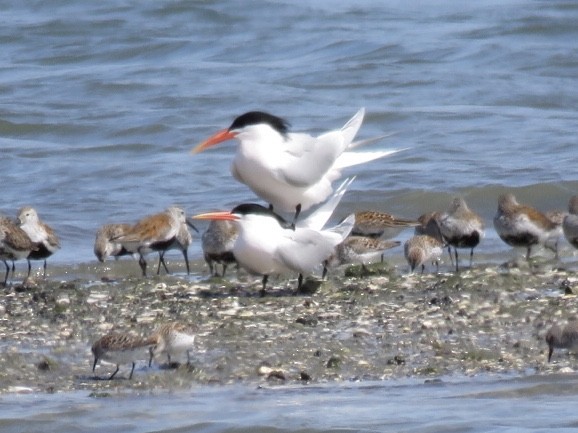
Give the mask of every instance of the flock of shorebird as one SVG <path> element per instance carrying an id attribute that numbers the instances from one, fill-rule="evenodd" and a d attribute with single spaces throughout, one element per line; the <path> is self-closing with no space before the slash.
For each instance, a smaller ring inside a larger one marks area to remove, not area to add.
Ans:
<path id="1" fill-rule="evenodd" d="M 192 241 L 191 228 L 196 229 L 191 220 L 211 220 L 202 237 L 203 254 L 212 274 L 217 273 L 215 264 L 221 264 L 223 276 L 228 265 L 234 263 L 254 274 L 263 275 L 262 292 L 266 287 L 269 275 L 294 273 L 299 275 L 298 286 L 322 264 L 324 278 L 328 268 L 350 263 L 366 264 L 383 256 L 383 252 L 401 243 L 390 239 L 405 228 L 413 227 L 416 233 L 404 244 L 404 253 L 411 270 L 424 269 L 427 262 L 437 263 L 444 249 L 454 249 L 455 269 L 459 270 L 458 249 L 470 249 L 470 267 L 474 249 L 484 237 L 485 225 L 481 217 L 470 209 L 462 197 L 455 198 L 447 211 L 425 214 L 414 220 L 400 218 L 378 211 L 355 212 L 333 227 L 325 226 L 353 179 L 347 179 L 335 190 L 332 183 L 339 178 L 343 169 L 388 156 L 405 149 L 378 151 L 357 151 L 358 147 L 378 141 L 387 135 L 354 141 L 366 112 L 362 108 L 341 128 L 316 136 L 291 132 L 285 120 L 264 112 L 249 112 L 237 117 L 229 127 L 218 132 L 192 150 L 197 153 L 224 141 L 235 139 L 239 142 L 231 167 L 233 177 L 248 187 L 270 206 L 249 203 L 241 204 L 230 211 L 204 213 L 187 218 L 182 208 L 171 207 L 160 213 L 146 217 L 134 224 L 106 224 L 96 234 L 94 251 L 99 261 L 124 255 L 136 255 L 144 277 L 147 270 L 146 254 L 159 253 L 158 274 L 162 265 L 168 274 L 164 256 L 169 249 L 181 250 L 189 271 L 187 250 Z M 512 194 L 503 194 L 498 201 L 498 209 L 493 221 L 497 233 L 507 245 L 526 248 L 529 260 L 533 246 L 543 246 L 557 252 L 558 240 L 563 233 L 571 244 L 578 248 L 578 196 L 570 200 L 568 212 L 549 215 L 529 206 L 518 203 Z M 40 220 L 33 208 L 20 209 L 17 223 L 5 217 L 0 220 L 0 257 L 6 265 L 5 285 L 10 271 L 8 261 L 12 261 L 12 272 L 16 260 L 27 259 L 30 273 L 30 260 L 44 260 L 44 273 L 47 258 L 60 247 L 53 230 Z M 121 335 L 106 336 L 94 343 L 95 366 L 99 359 L 126 362 L 135 355 L 123 355 L 142 350 L 143 346 L 152 347 L 151 353 L 170 351 L 162 334 L 158 334 L 143 340 Z M 566 333 L 553 331 L 549 336 L 550 348 L 567 346 Z M 286 221 L 279 212 L 294 212 L 292 221 Z M 301 212 L 315 208 L 308 216 L 299 219 Z"/>

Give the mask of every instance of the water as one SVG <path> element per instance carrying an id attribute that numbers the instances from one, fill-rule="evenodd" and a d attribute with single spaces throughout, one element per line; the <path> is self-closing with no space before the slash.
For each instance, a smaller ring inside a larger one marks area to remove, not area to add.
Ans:
<path id="1" fill-rule="evenodd" d="M 348 171 L 359 176 L 338 212 L 338 218 L 356 208 L 376 208 L 412 218 L 426 211 L 446 208 L 452 196 L 461 193 L 488 222 L 490 230 L 479 251 L 494 252 L 506 249 L 490 227 L 498 193 L 511 188 L 520 199 L 543 209 L 566 208 L 568 198 L 578 189 L 574 174 L 578 93 L 577 5 L 573 2 L 545 1 L 471 2 L 349 2 L 319 1 L 311 5 L 288 2 L 169 2 L 25 3 L 13 1 L 2 5 L 0 89 L 0 138 L 3 199 L 0 209 L 10 216 L 23 204 L 32 204 L 62 237 L 63 248 L 52 260 L 64 262 L 93 261 L 92 244 L 96 228 L 106 222 L 132 221 L 177 202 L 191 214 L 214 209 L 226 209 L 255 197 L 247 188 L 233 181 L 228 170 L 235 144 L 226 144 L 193 157 L 188 150 L 218 129 L 228 126 L 235 116 L 251 109 L 264 109 L 289 119 L 294 129 L 315 133 L 339 127 L 363 105 L 369 113 L 359 135 L 362 139 L 388 131 L 397 133 L 373 147 L 411 147 L 410 151 Z M 190 254 L 199 258 L 200 248 L 196 242 Z"/>
<path id="2" fill-rule="evenodd" d="M 0 401 L 0 428 L 3 432 L 40 431 L 44 432 L 121 430 L 125 432 L 320 432 L 488 432 L 529 432 L 574 431 L 578 426 L 578 417 L 571 408 L 578 402 L 575 378 L 569 381 L 567 377 L 554 376 L 519 379 L 458 381 L 430 384 L 410 382 L 349 384 L 311 387 L 254 389 L 238 386 L 193 389 L 189 392 L 165 393 L 158 395 L 118 395 L 106 398 L 92 398 L 81 392 L 58 395 L 14 396 Z"/>
<path id="3" fill-rule="evenodd" d="M 62 249 L 50 260 L 65 265 L 93 262 L 92 245 L 97 227 L 106 222 L 130 222 L 175 203 L 184 206 L 189 214 L 230 207 L 255 198 L 247 188 L 233 181 L 228 170 L 235 144 L 226 144 L 193 157 L 188 150 L 218 129 L 228 126 L 235 116 L 252 109 L 263 109 L 287 118 L 295 129 L 316 133 L 340 127 L 363 105 L 368 113 L 359 138 L 390 132 L 397 133 L 374 148 L 411 147 L 410 151 L 346 172 L 359 176 L 336 213 L 338 219 L 355 209 L 373 208 L 408 217 L 446 208 L 452 196 L 459 193 L 486 219 L 489 230 L 478 250 L 487 257 L 509 252 L 490 226 L 498 194 L 511 189 L 520 200 L 545 210 L 566 208 L 569 197 L 578 191 L 575 173 L 578 90 L 578 4 L 571 1 L 412 2 L 342 1 L 290 2 L 246 1 L 128 1 L 38 2 L 4 1 L 0 7 L 0 169 L 3 213 L 13 216 L 21 205 L 32 204 L 62 238 Z M 289 425 L 288 430 L 347 428 L 378 431 L 385 424 L 364 425 L 361 402 L 351 395 L 368 391 L 339 389 L 343 404 L 362 418 L 357 423 L 322 424 L 310 413 L 307 423 Z M 531 409 L 523 412 L 526 429 L 576 426 L 575 420 L 536 424 L 542 412 L 532 410 L 554 400 L 552 395 L 519 398 Z M 517 426 L 498 421 L 503 400 L 493 396 L 484 408 L 492 428 L 513 429 Z M 454 425 L 449 403 L 445 420 L 458 431 L 484 430 L 473 422 Z M 464 405 L 464 416 L 476 416 L 479 399 L 449 399 Z M 276 425 L 272 415 L 262 412 L 238 431 L 250 425 Z M 393 413 L 403 410 L 415 388 L 409 387 Z M 423 411 L 443 410 L 435 399 L 425 399 Z M 312 396 L 297 390 L 281 397 L 298 401 Z M 389 389 L 379 389 L 380 399 L 370 401 L 370 407 L 379 408 Z M 406 413 L 392 429 L 403 430 L 403 424 L 414 416 Z M 170 412 L 174 402 L 165 399 L 158 410 Z M 31 414 L 18 412 L 15 418 L 36 422 Z M 191 249 L 192 258 L 201 257 L 198 241 Z M 433 425 L 416 431 L 452 430 Z M 121 418 L 123 410 L 106 406 Z M 47 396 L 48 412 L 64 410 L 52 407 Z M 80 411 L 77 421 L 91 411 Z M 87 407 L 107 404 L 91 401 Z M 259 401 L 268 408 L 268 398 Z"/>

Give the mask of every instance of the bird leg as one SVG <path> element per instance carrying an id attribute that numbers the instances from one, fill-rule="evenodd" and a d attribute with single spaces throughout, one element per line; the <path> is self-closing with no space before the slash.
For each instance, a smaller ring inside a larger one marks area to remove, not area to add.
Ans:
<path id="1" fill-rule="evenodd" d="M 148 367 L 150 368 L 152 364 L 152 361 L 154 357 L 154 353 L 153 346 L 149 347 L 149 360 Z"/>
<path id="2" fill-rule="evenodd" d="M 264 275 L 262 281 L 262 283 L 261 296 L 265 296 L 266 292 L 266 286 L 268 279 L 268 275 Z"/>
<path id="3" fill-rule="evenodd" d="M 131 373 L 130 371 L 129 378 L 127 379 L 131 380 L 132 378 L 135 366 L 135 362 L 133 360 L 132 364 Z M 117 367 L 117 372 L 118 370 L 118 365 Z"/>
<path id="4" fill-rule="evenodd" d="M 139 250 L 139 265 L 142 271 L 143 277 L 146 277 L 146 270 L 147 264 L 145 259 L 141 252 Z"/>
<path id="5" fill-rule="evenodd" d="M 111 375 L 108 379 L 108 380 L 112 380 L 119 370 L 119 366 L 117 363 L 116 368 L 116 369 Z M 133 367 L 134 369 L 134 365 L 133 363 Z M 132 375 L 132 372 L 131 373 Z"/>
<path id="6" fill-rule="evenodd" d="M 295 230 L 295 226 L 298 218 L 301 212 L 302 206 L 301 204 L 298 204 L 295 209 L 295 213 L 293 221 L 291 225 L 292 229 Z"/>
<path id="7" fill-rule="evenodd" d="M 328 263 L 326 259 L 323 263 L 322 280 L 325 280 L 326 274 L 327 276 L 328 269 L 328 267 L 327 269 Z"/>
<path id="8" fill-rule="evenodd" d="M 4 263 L 6 267 L 6 273 L 4 282 L 4 286 L 8 285 L 7 284 L 8 276 L 9 276 L 10 268 L 6 260 L 3 260 Z"/>
<path id="9" fill-rule="evenodd" d="M 454 247 L 455 257 L 456 273 L 459 272 L 458 259 L 458 251 L 456 247 Z"/>
<path id="10" fill-rule="evenodd" d="M 447 244 L 448 248 L 448 252 L 451 264 L 453 265 L 453 257 L 451 253 L 451 245 Z"/>
<path id="11" fill-rule="evenodd" d="M 183 249 L 183 255 L 186 266 L 187 271 L 187 275 L 190 275 L 190 271 L 188 258 L 188 254 L 186 249 Z"/>
<path id="12" fill-rule="evenodd" d="M 212 262 L 212 260 L 207 260 L 206 258 L 206 262 L 209 267 L 211 277 L 216 276 L 217 276 L 217 272 L 214 268 Z"/>
<path id="13" fill-rule="evenodd" d="M 159 275 L 160 271 L 161 262 L 167 274 L 171 274 L 170 273 L 168 269 L 164 260 L 164 255 L 165 251 L 159 251 L 159 262 L 157 271 L 157 275 Z"/>
<path id="14" fill-rule="evenodd" d="M 297 290 L 299 291 L 301 289 L 303 282 L 303 274 L 301 273 L 299 273 L 298 279 L 298 283 Z"/>

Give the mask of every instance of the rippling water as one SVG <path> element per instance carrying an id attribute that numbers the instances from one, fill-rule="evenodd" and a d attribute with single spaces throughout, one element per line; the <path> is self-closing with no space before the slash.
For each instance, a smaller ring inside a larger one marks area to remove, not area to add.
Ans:
<path id="1" fill-rule="evenodd" d="M 576 165 L 578 86 L 578 3 L 571 1 L 407 2 L 351 1 L 284 2 L 280 1 L 174 1 L 22 2 L 13 0 L 2 2 L 0 34 L 0 178 L 2 182 L 1 211 L 12 216 L 24 204 L 32 204 L 62 238 L 63 249 L 52 259 L 65 264 L 93 261 L 92 244 L 96 228 L 106 222 L 130 222 L 177 202 L 192 214 L 255 199 L 249 189 L 233 181 L 228 170 L 235 145 L 225 145 L 195 156 L 188 154 L 192 147 L 218 129 L 228 126 L 235 116 L 251 109 L 263 109 L 287 118 L 295 129 L 316 133 L 339 127 L 363 105 L 369 111 L 359 137 L 365 138 L 385 132 L 397 133 L 374 147 L 411 147 L 410 151 L 348 171 L 359 176 L 338 211 L 338 218 L 357 208 L 375 208 L 408 217 L 446 208 L 452 196 L 459 193 L 486 219 L 490 232 L 478 250 L 488 255 L 509 250 L 490 229 L 498 194 L 507 189 L 514 191 L 520 200 L 544 209 L 565 208 L 569 197 L 577 192 Z M 195 243 L 191 256 L 200 257 L 200 247 Z M 333 428 L 313 423 L 314 429 Z M 356 424 L 361 429 L 374 427 Z"/>
<path id="2" fill-rule="evenodd" d="M 296 130 L 317 132 L 340 127 L 362 105 L 369 111 L 359 136 L 368 137 L 385 132 L 397 133 L 374 147 L 411 147 L 410 151 L 347 172 L 359 176 L 338 212 L 340 217 L 356 207 L 371 207 L 410 217 L 435 209 L 446 209 L 453 194 L 462 194 L 490 225 L 500 191 L 513 188 L 521 200 L 543 208 L 565 208 L 570 195 L 578 191 L 575 173 L 578 77 L 578 4 L 564 1 L 436 2 L 317 1 L 310 5 L 292 2 L 245 1 L 99 2 L 11 2 L 2 5 L 0 88 L 0 170 L 3 188 L 2 210 L 11 216 L 23 204 L 32 204 L 63 238 L 63 248 L 53 259 L 64 262 L 93 260 L 92 245 L 95 229 L 104 222 L 132 221 L 177 202 L 191 213 L 232 206 L 255 198 L 247 188 L 233 181 L 229 172 L 234 143 L 194 156 L 188 150 L 217 129 L 228 126 L 235 116 L 251 109 L 263 109 L 287 118 Z M 491 232 L 480 250 L 507 250 Z M 191 255 L 201 254 L 197 243 Z"/>
<path id="3" fill-rule="evenodd" d="M 187 393 L 152 395 L 119 395 L 106 398 L 91 398 L 81 393 L 68 393 L 63 395 L 17 396 L 0 404 L 3 409 L 0 419 L 0 429 L 7 433 L 26 431 L 59 432 L 80 431 L 167 432 L 251 432 L 270 433 L 293 432 L 461 432 L 530 432 L 575 431 L 578 426 L 578 416 L 571 408 L 578 404 L 575 379 L 557 376 L 495 381 L 473 380 L 426 384 L 409 381 L 386 384 L 374 383 L 289 388 L 251 389 L 242 387 L 214 388 L 200 388 Z"/>

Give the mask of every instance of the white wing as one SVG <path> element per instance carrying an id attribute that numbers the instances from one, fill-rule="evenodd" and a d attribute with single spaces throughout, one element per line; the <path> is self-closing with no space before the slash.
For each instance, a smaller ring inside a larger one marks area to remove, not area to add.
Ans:
<path id="1" fill-rule="evenodd" d="M 382 151 L 360 152 L 347 151 L 342 153 L 337 159 L 333 165 L 333 169 L 340 170 L 352 166 L 357 165 L 381 158 L 393 155 L 393 154 L 409 149 L 408 147 L 403 149 L 395 149 Z"/>
<path id="2" fill-rule="evenodd" d="M 331 232 L 341 237 L 340 243 L 345 240 L 350 233 L 353 228 L 355 224 L 355 214 L 351 214 L 346 218 L 339 224 L 323 232 Z"/>
<path id="3" fill-rule="evenodd" d="M 304 274 L 309 274 L 332 254 L 336 245 L 341 242 L 341 238 L 338 234 L 329 232 L 321 232 L 309 229 L 296 229 L 294 232 L 290 233 L 285 242 L 279 245 L 275 254 L 276 258 L 289 268 Z"/>
<path id="4" fill-rule="evenodd" d="M 318 208 L 306 218 L 302 219 L 297 222 L 296 226 L 302 228 L 308 228 L 320 231 L 327 222 L 340 202 L 348 188 L 354 180 L 355 176 L 345 180 L 336 190 L 332 196 L 322 205 Z"/>
<path id="5" fill-rule="evenodd" d="M 362 107 L 340 130 L 330 131 L 315 138 L 305 134 L 289 134 L 286 149 L 282 157 L 282 161 L 275 174 L 277 178 L 290 185 L 300 187 L 306 187 L 317 183 L 333 166 L 345 149 L 349 147 L 362 124 L 365 111 Z"/>
<path id="6" fill-rule="evenodd" d="M 391 132 L 393 133 L 384 134 L 374 137 L 353 142 L 348 146 L 348 149 L 352 149 L 361 146 L 363 146 L 374 143 L 381 140 L 385 138 L 388 138 L 394 136 L 398 134 L 397 132 Z"/>

